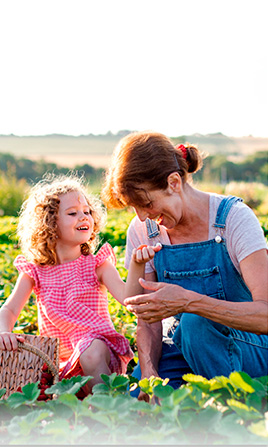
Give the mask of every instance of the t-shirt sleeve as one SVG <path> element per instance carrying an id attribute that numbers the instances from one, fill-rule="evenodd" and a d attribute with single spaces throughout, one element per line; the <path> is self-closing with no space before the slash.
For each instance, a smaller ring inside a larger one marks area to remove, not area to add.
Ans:
<path id="1" fill-rule="evenodd" d="M 37 287 L 39 286 L 39 282 L 37 270 L 36 265 L 32 263 L 27 261 L 25 257 L 23 255 L 19 255 L 15 258 L 14 263 L 14 265 L 20 273 L 25 273 L 29 275 L 34 281 L 35 283 L 35 287 Z"/>
<path id="2" fill-rule="evenodd" d="M 227 218 L 226 225 L 226 229 L 229 234 L 228 240 L 229 244 L 229 251 L 233 253 L 239 263 L 245 258 L 256 251 L 263 249 L 267 249 L 267 243 L 265 239 L 264 233 L 258 220 L 253 211 L 246 205 L 242 203 L 238 203 L 233 206 Z"/>
<path id="3" fill-rule="evenodd" d="M 115 267 L 116 265 L 116 257 L 114 252 L 113 249 L 109 243 L 105 243 L 99 250 L 95 257 L 96 265 L 96 267 L 98 267 L 103 264 L 106 260 L 109 260 Z"/>

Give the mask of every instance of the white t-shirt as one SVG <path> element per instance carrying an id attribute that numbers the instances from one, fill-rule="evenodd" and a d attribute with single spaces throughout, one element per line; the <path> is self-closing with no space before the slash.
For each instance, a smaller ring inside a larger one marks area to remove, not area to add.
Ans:
<path id="1" fill-rule="evenodd" d="M 263 231 L 255 214 L 248 206 L 241 202 L 237 202 L 231 207 L 226 220 L 226 226 L 223 232 L 223 237 L 226 241 L 226 246 L 231 259 L 238 272 L 241 274 L 239 263 L 246 257 L 254 252 L 267 247 Z M 128 270 L 133 249 L 142 244 L 155 245 L 158 241 L 165 245 L 170 245 L 170 240 L 166 228 L 160 225 L 160 234 L 152 239 L 148 239 L 147 232 L 146 223 L 140 221 L 136 215 L 128 228 L 127 237 L 127 241 L 125 261 L 125 266 Z M 214 239 L 217 234 L 221 234 L 219 230 L 212 226 L 215 222 L 218 208 L 221 201 L 225 196 L 211 193 L 209 204 L 209 240 Z M 154 262 L 152 260 L 145 265 L 145 272 L 148 273 L 155 271 Z"/>

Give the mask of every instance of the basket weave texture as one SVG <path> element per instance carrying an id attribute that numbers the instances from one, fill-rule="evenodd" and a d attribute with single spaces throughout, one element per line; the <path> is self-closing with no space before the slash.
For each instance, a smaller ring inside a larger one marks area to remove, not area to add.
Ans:
<path id="1" fill-rule="evenodd" d="M 16 391 L 18 387 L 22 387 L 28 383 L 36 382 L 41 379 L 42 371 L 42 367 L 44 363 L 53 363 L 53 374 L 54 382 L 58 381 L 59 359 L 59 339 L 57 338 L 22 334 L 25 339 L 25 346 L 27 350 L 23 349 L 23 343 L 19 343 L 19 347 L 17 351 L 4 351 L 0 350 L 0 388 L 6 388 L 5 399 L 12 393 Z M 43 353 L 38 353 L 40 349 Z"/>

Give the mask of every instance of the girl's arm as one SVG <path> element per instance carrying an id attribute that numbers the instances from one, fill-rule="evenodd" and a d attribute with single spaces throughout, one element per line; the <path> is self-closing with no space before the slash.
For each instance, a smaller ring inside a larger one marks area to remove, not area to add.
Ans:
<path id="1" fill-rule="evenodd" d="M 34 281 L 30 276 L 25 273 L 21 273 L 19 276 L 13 291 L 0 310 L 0 349 L 9 351 L 18 349 L 17 340 L 24 342 L 24 338 L 22 335 L 14 334 L 11 332 L 14 326 L 21 311 L 28 299 L 32 291 L 34 285 Z"/>
<path id="2" fill-rule="evenodd" d="M 98 277 L 99 282 L 105 286 L 114 298 L 124 305 L 124 300 L 126 297 L 135 295 L 143 292 L 143 289 L 139 283 L 139 278 L 144 278 L 145 264 L 147 262 L 154 257 L 155 253 L 161 249 L 161 244 L 154 246 L 155 247 L 143 245 L 133 250 L 133 252 L 126 284 L 121 278 L 117 270 L 108 259 L 95 270 Z"/>
<path id="3" fill-rule="evenodd" d="M 162 247 L 160 243 L 155 246 L 140 245 L 137 249 L 133 249 L 132 255 L 129 268 L 126 284 L 125 293 L 125 298 L 128 297 L 143 293 L 144 291 L 139 282 L 139 277 L 144 279 L 145 275 L 145 264 L 153 258 L 156 252 L 158 252 Z"/>

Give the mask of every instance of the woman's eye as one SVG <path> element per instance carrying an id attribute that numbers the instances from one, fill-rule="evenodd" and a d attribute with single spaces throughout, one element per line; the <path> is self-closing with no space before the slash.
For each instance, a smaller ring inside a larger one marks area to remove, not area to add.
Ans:
<path id="1" fill-rule="evenodd" d="M 146 204 L 143 206 L 146 208 L 152 208 L 152 202 L 150 202 Z"/>

